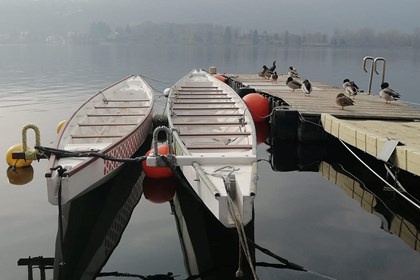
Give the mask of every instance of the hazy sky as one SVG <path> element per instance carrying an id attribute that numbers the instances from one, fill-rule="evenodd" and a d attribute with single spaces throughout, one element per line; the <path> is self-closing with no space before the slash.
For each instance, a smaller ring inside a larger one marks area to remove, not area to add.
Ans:
<path id="1" fill-rule="evenodd" d="M 340 0 L 295 0 L 291 1 L 279 0 L 213 0 L 209 1 L 195 0 L 0 0 L 0 32 L 15 27 L 20 29 L 29 28 L 42 28 L 56 25 L 68 28 L 84 28 L 94 21 L 105 21 L 113 27 L 149 21 L 160 23 L 165 22 L 188 23 L 212 23 L 227 26 L 241 27 L 246 31 L 250 29 L 273 31 L 281 33 L 287 30 L 294 33 L 309 32 L 318 32 L 330 33 L 337 29 L 357 30 L 366 27 L 381 31 L 396 30 L 410 33 L 420 26 L 418 15 L 420 0 L 354 0 L 350 1 Z"/>

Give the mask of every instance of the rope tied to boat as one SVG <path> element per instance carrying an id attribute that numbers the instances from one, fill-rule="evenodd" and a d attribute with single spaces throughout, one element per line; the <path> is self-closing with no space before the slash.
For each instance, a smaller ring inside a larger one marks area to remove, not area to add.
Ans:
<path id="1" fill-rule="evenodd" d="M 40 136 L 40 131 L 38 127 L 33 124 L 29 124 L 22 128 L 22 147 L 23 151 L 25 154 L 25 159 L 28 160 L 37 160 L 42 154 L 36 148 L 34 149 L 28 149 L 27 140 L 27 132 L 30 128 L 31 129 L 35 132 L 35 147 L 40 146 L 40 141 L 41 143 Z"/>

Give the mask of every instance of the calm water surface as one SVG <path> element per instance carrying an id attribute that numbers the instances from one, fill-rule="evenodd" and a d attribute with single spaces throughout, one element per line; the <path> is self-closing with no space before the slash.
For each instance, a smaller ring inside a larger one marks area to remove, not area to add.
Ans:
<path id="1" fill-rule="evenodd" d="M 311 48 L 287 49 L 215 48 L 149 46 L 0 46 L 0 106 L 1 133 L 0 148 L 5 153 L 10 146 L 21 142 L 21 128 L 31 122 L 41 129 L 41 145 L 51 146 L 55 139 L 55 128 L 58 122 L 69 117 L 74 110 L 93 93 L 131 74 L 140 74 L 147 77 L 152 86 L 161 91 L 195 68 L 207 68 L 214 65 L 221 73 L 257 73 L 263 64 L 270 64 L 275 58 L 280 73 L 286 73 L 288 66 L 294 65 L 303 76 L 312 80 L 340 86 L 344 78 L 354 79 L 360 87 L 367 89 L 368 75 L 362 71 L 362 58 L 367 55 L 387 58 L 386 79 L 392 87 L 401 92 L 403 100 L 420 103 L 417 80 L 420 76 L 420 54 L 410 49 L 378 50 Z M 420 272 L 419 240 L 412 236 L 409 242 L 381 228 L 384 224 L 382 204 L 379 200 L 372 204 L 353 198 L 361 189 L 346 190 L 324 171 L 332 166 L 323 164 L 323 172 L 275 171 L 269 162 L 284 161 L 282 151 L 274 150 L 263 142 L 258 148 L 260 158 L 258 192 L 255 202 L 254 238 L 256 243 L 287 259 L 319 273 L 339 279 L 418 279 Z M 48 203 L 44 176 L 46 161 L 33 162 L 33 179 L 25 185 L 12 184 L 7 175 L 7 166 L 4 160 L 0 162 L 1 176 L 0 215 L 0 263 L 1 279 L 27 279 L 27 268 L 17 266 L 17 259 L 32 256 L 53 257 L 56 251 L 57 219 L 57 208 Z M 117 236 L 115 242 L 121 239 L 102 271 L 115 271 L 147 275 L 171 272 L 183 279 L 188 278 L 188 270 L 184 265 L 184 255 L 178 234 L 175 209 L 168 203 L 154 203 L 130 190 L 119 201 L 123 206 L 124 198 L 130 197 L 132 202 L 125 215 L 128 223 L 122 236 Z M 86 247 L 95 242 L 87 228 L 98 220 L 107 225 L 106 217 L 120 213 L 117 208 L 112 214 L 91 213 L 92 209 L 73 213 L 67 230 L 74 231 L 74 239 Z M 257 272 L 261 279 L 323 279 L 314 274 L 271 268 L 258 267 Z M 345 164 L 349 155 L 340 158 L 330 149 L 319 158 L 311 153 L 326 147 L 296 147 L 297 154 L 306 151 L 317 163 L 320 158 Z M 391 208 L 396 215 L 409 221 L 418 220 L 420 215 L 403 203 L 399 203 L 397 208 Z M 117 181 L 115 185 L 129 185 L 141 191 L 143 179 L 135 169 L 130 171 L 138 181 L 128 182 Z M 105 186 L 98 197 L 113 197 L 113 186 Z M 96 209 L 102 209 L 97 199 L 90 197 L 85 200 Z M 274 260 L 256 252 L 257 261 L 274 262 Z M 372 88 L 377 93 L 380 78 L 376 75 Z M 158 110 L 162 110 L 164 98 L 158 93 Z M 373 189 L 381 183 L 366 177 Z M 419 235 L 417 222 L 408 232 Z M 79 231 L 69 227 L 80 220 Z M 367 171 L 359 167 L 359 176 L 366 176 Z M 365 201 L 369 201 L 369 193 L 364 193 Z M 203 238 L 203 248 L 209 247 Z M 52 273 L 48 271 L 48 277 L 52 279 Z M 356 167 L 356 163 L 346 169 Z M 396 201 L 391 195 L 391 203 Z M 83 206 L 73 208 L 81 210 Z M 215 279 L 224 279 L 215 275 Z"/>

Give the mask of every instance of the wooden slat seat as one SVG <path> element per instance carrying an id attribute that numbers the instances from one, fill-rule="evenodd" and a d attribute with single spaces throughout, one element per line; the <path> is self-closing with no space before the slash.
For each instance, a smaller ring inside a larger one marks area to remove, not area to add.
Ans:
<path id="1" fill-rule="evenodd" d="M 252 134 L 249 132 L 207 132 L 203 133 L 185 132 L 181 132 L 180 134 L 181 138 L 183 136 L 247 136 Z"/>
<path id="2" fill-rule="evenodd" d="M 73 138 L 85 139 L 94 138 L 120 138 L 124 135 L 69 135 Z"/>
<path id="3" fill-rule="evenodd" d="M 145 114 L 135 113 L 127 113 L 123 114 L 87 114 L 87 117 L 118 117 L 135 116 L 145 116 Z"/>
<path id="4" fill-rule="evenodd" d="M 190 104 L 194 104 L 199 105 L 203 104 L 212 105 L 212 104 L 217 105 L 224 104 L 229 105 L 237 103 L 233 101 L 214 102 L 186 102 L 182 101 L 180 102 L 174 101 L 174 104 L 185 104 L 183 105 Z"/>
<path id="5" fill-rule="evenodd" d="M 220 110 L 239 110 L 239 108 L 237 107 L 173 107 L 172 109 L 173 111 L 180 110 Z"/>
<path id="6" fill-rule="evenodd" d="M 103 126 L 135 126 L 139 124 L 137 123 L 91 123 L 93 124 L 85 123 L 79 123 L 78 126 L 83 127 Z"/>
<path id="7" fill-rule="evenodd" d="M 222 117 L 242 117 L 243 115 L 232 113 L 227 113 L 209 114 L 190 114 L 184 113 L 186 114 L 181 113 L 177 113 L 176 116 L 179 117 Z"/>
<path id="8" fill-rule="evenodd" d="M 248 149 L 248 150 L 252 149 L 252 145 L 205 145 L 201 146 L 195 145 L 189 145 L 185 147 L 190 150 L 201 149 L 209 150 L 210 149 Z"/>
<path id="9" fill-rule="evenodd" d="M 243 124 L 247 124 L 247 122 L 244 122 L 244 123 L 237 121 L 239 122 L 201 122 L 197 123 L 185 122 L 175 122 L 172 124 L 180 126 L 183 125 L 201 125 L 199 126 L 206 125 L 211 125 L 228 126 L 234 125 L 238 126 Z"/>
<path id="10" fill-rule="evenodd" d="M 115 99 L 117 100 L 109 99 L 104 100 L 107 102 L 150 102 L 150 100 L 148 99 Z"/>
<path id="11" fill-rule="evenodd" d="M 96 106 L 93 108 L 98 109 L 120 109 L 135 108 L 133 109 L 140 108 L 148 108 L 151 106 L 144 105 L 142 106 Z"/>

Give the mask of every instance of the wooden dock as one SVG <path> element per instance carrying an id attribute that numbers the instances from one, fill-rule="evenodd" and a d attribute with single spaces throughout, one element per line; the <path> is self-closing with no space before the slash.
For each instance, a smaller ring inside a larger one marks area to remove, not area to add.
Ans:
<path id="1" fill-rule="evenodd" d="M 311 81 L 313 87 L 313 91 L 310 96 L 305 97 L 302 90 L 298 89 L 293 92 L 286 84 L 287 76 L 281 75 L 276 83 L 260 77 L 256 74 L 229 74 L 225 76 L 235 77 L 233 79 L 240 82 L 245 85 L 285 100 L 289 105 L 296 109 L 304 116 L 319 116 L 323 113 L 327 113 L 340 118 L 379 120 L 420 120 L 420 110 L 400 102 L 394 102 L 391 104 L 385 104 L 385 101 L 379 97 L 378 92 L 374 95 L 358 94 L 354 100 L 356 105 L 347 107 L 343 110 L 335 104 L 335 99 L 338 93 L 344 92 L 343 88 Z"/>
<path id="2" fill-rule="evenodd" d="M 399 142 L 389 160 L 397 167 L 416 175 L 420 176 L 420 133 L 420 109 L 413 107 L 401 102 L 394 102 L 387 104 L 378 94 L 370 95 L 361 93 L 356 96 L 354 106 L 345 107 L 343 111 L 334 101 L 338 93 L 344 92 L 342 87 L 327 85 L 312 81 L 313 90 L 310 96 L 305 96 L 300 89 L 293 91 L 285 84 L 287 76 L 281 75 L 276 83 L 260 77 L 256 74 L 224 74 L 233 80 L 242 84 L 253 88 L 258 92 L 262 92 L 272 96 L 280 98 L 292 108 L 296 109 L 302 117 L 319 117 L 325 131 L 343 141 L 375 157 L 380 154 L 388 140 L 394 139 Z"/>

